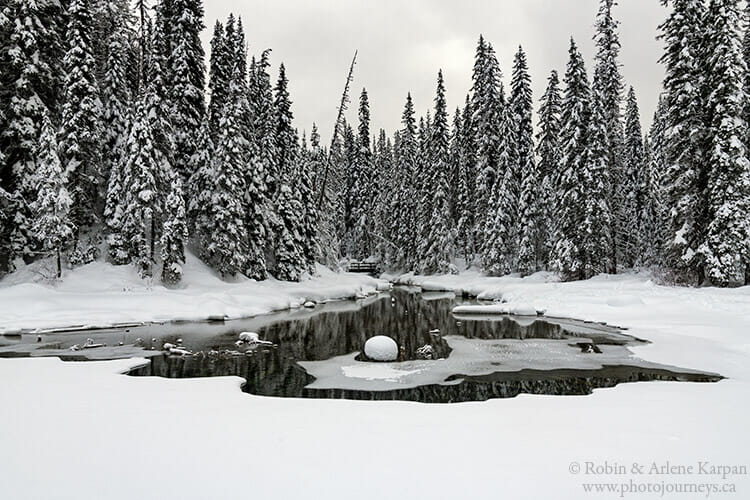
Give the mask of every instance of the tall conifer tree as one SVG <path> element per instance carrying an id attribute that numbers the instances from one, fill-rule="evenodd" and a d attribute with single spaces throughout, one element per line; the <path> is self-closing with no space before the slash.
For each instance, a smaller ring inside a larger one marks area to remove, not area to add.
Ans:
<path id="1" fill-rule="evenodd" d="M 63 60 L 65 72 L 64 81 L 64 100 L 60 133 L 60 143 L 61 159 L 69 184 L 69 191 L 72 199 L 71 214 L 72 221 L 79 231 L 98 219 L 96 209 L 99 199 L 101 171 L 101 119 L 102 107 L 95 75 L 95 64 L 89 38 L 92 29 L 91 6 L 89 0 L 71 0 L 68 9 L 68 24 L 67 28 L 68 48 Z"/>
<path id="2" fill-rule="evenodd" d="M 540 206 L 540 238 L 543 242 L 541 258 L 545 266 L 549 266 L 551 251 L 554 245 L 553 237 L 556 208 L 556 195 L 560 172 L 559 165 L 561 156 L 560 145 L 560 130 L 561 100 L 558 75 L 556 71 L 552 70 L 538 111 L 539 123 L 537 137 L 537 154 L 539 159 L 538 168 L 541 181 Z"/>
<path id="3" fill-rule="evenodd" d="M 561 106 L 561 126 L 560 137 L 561 151 L 559 179 L 557 183 L 557 200 L 555 227 L 553 239 L 555 243 L 552 254 L 552 267 L 561 273 L 564 279 L 580 279 L 585 277 L 585 255 L 583 226 L 587 212 L 586 207 L 585 190 L 589 140 L 589 122 L 591 118 L 591 93 L 582 56 L 571 38 L 570 55 L 564 80 L 566 87 Z"/>

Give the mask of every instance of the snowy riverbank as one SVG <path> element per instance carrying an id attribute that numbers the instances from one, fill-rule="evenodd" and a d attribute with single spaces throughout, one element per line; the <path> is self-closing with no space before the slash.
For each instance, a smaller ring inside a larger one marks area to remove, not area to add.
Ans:
<path id="1" fill-rule="evenodd" d="M 253 397 L 239 391 L 240 378 L 168 379 L 121 376 L 122 372 L 141 360 L 65 364 L 55 359 L 0 359 L 0 378 L 13 383 L 0 384 L 0 398 L 4 407 L 0 429 L 0 496 L 11 498 L 182 498 L 186 499 L 275 498 L 424 498 L 525 499 L 706 498 L 706 493 L 674 494 L 585 493 L 583 484 L 674 483 L 734 485 L 736 494 L 713 494 L 711 498 L 745 498 L 750 492 L 748 475 L 632 475 L 632 464 L 715 465 L 749 465 L 750 434 L 746 424 L 750 406 L 750 287 L 729 290 L 661 287 L 642 275 L 602 276 L 580 283 L 558 283 L 541 274 L 528 278 L 488 278 L 469 273 L 458 276 L 402 278 L 431 290 L 456 290 L 545 310 L 547 314 L 602 321 L 630 328 L 630 333 L 654 342 L 634 349 L 636 355 L 647 360 L 721 373 L 729 379 L 710 384 L 663 382 L 624 384 L 583 397 L 524 395 L 511 399 L 449 405 Z M 26 307 L 25 317 L 34 317 L 30 296 L 65 302 L 77 292 L 69 281 L 59 291 L 4 284 L 0 317 Z M 265 286 L 274 299 L 246 292 L 243 307 L 265 307 L 282 297 L 301 297 L 309 291 L 280 284 L 232 284 L 240 289 Z M 377 286 L 378 281 L 346 275 L 320 278 L 323 289 L 344 291 Z M 586 463 L 625 465 L 626 475 L 586 474 Z M 193 284 L 188 273 L 187 300 L 227 293 L 221 286 L 188 294 Z M 98 298 L 104 303 L 118 291 L 102 288 Z M 88 290 L 85 301 L 97 296 L 96 290 Z M 23 327 L 20 311 L 13 323 Z M 223 311 L 239 306 L 220 303 Z M 3 304 L 8 297 L 18 302 L 10 306 Z"/>
<path id="2" fill-rule="evenodd" d="M 27 266 L 0 281 L 0 334 L 26 329 L 83 326 L 103 327 L 119 323 L 168 321 L 173 320 L 204 320 L 210 318 L 241 318 L 301 306 L 307 301 L 319 302 L 356 297 L 374 293 L 379 289 L 388 289 L 388 283 L 368 276 L 345 273 L 335 273 L 323 267 L 318 268 L 318 276 L 300 283 L 282 282 L 271 279 L 261 282 L 246 280 L 234 283 L 223 282 L 215 273 L 192 254 L 187 254 L 183 281 L 179 289 L 168 289 L 157 283 L 150 286 L 137 276 L 133 266 L 114 266 L 101 262 L 95 262 L 65 273 L 62 280 L 54 285 L 40 282 L 39 265 Z"/>

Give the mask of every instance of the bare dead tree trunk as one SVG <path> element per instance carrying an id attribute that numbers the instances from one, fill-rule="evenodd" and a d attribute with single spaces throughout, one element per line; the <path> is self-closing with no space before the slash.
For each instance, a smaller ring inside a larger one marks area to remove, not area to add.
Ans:
<path id="1" fill-rule="evenodd" d="M 331 165 L 331 155 L 341 130 L 343 124 L 344 112 L 346 111 L 349 100 L 349 91 L 350 85 L 353 80 L 353 73 L 358 51 L 355 51 L 350 67 L 339 108 L 337 117 L 331 142 L 331 146 L 326 157 L 326 162 L 321 183 L 318 204 L 318 210 L 321 210 L 325 195 L 326 186 Z"/>

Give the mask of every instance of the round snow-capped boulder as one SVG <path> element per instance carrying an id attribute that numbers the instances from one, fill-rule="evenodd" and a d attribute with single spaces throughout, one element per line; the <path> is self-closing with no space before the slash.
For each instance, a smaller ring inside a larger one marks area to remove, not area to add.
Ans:
<path id="1" fill-rule="evenodd" d="M 399 351 L 397 343 L 391 337 L 380 335 L 371 338 L 366 341 L 364 348 L 364 352 L 368 359 L 379 361 L 395 361 L 398 357 L 398 353 Z"/>
<path id="2" fill-rule="evenodd" d="M 308 308 L 314 308 L 316 305 L 316 303 L 312 301 L 306 301 L 303 305 L 303 307 Z"/>
<path id="3" fill-rule="evenodd" d="M 519 304 L 511 307 L 509 312 L 513 315 L 520 316 L 537 316 L 537 310 L 533 307 L 527 304 Z"/>

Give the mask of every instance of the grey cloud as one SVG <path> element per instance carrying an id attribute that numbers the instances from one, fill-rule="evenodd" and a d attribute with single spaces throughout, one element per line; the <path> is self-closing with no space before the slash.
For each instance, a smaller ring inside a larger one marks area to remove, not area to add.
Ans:
<path id="1" fill-rule="evenodd" d="M 205 5 L 207 29 L 203 37 L 207 49 L 213 24 L 218 19 L 224 20 L 230 11 L 242 16 L 251 54 L 272 47 L 274 68 L 282 61 L 287 66 L 297 128 L 309 130 L 312 122 L 317 122 L 324 137 L 330 134 L 349 62 L 355 49 L 360 50 L 348 119 L 356 120 L 357 99 L 362 87 L 367 87 L 370 96 L 373 132 L 382 127 L 391 133 L 400 126 L 400 117 L 406 93 L 411 90 L 418 112 L 422 113 L 432 106 L 438 68 L 444 71 L 450 110 L 462 104 L 469 89 L 476 40 L 480 32 L 493 43 L 501 64 L 507 85 L 510 79 L 513 56 L 519 44 L 523 46 L 529 61 L 535 102 L 542 93 L 550 70 L 564 71 L 567 59 L 568 39 L 573 35 L 587 60 L 587 69 L 591 75 L 595 50 L 592 39 L 598 0 L 479 0 L 462 2 L 445 0 L 318 0 L 314 1 L 208 0 Z M 622 69 L 627 85 L 633 85 L 638 93 L 644 127 L 648 126 L 655 108 L 663 77 L 663 68 L 657 63 L 662 44 L 656 40 L 657 26 L 666 17 L 666 9 L 656 0 L 622 0 L 614 13 L 621 22 Z"/>

